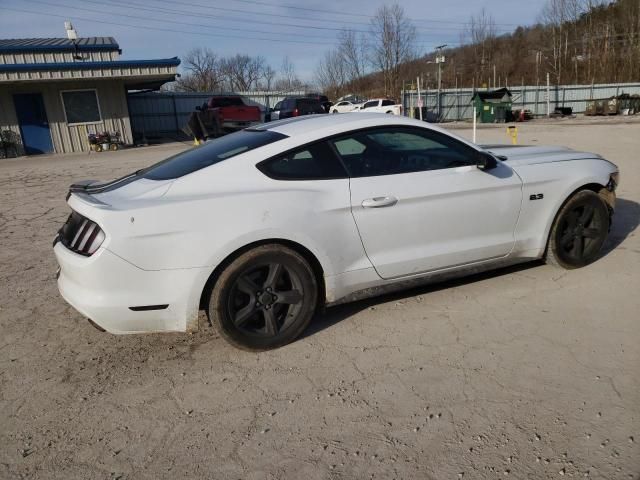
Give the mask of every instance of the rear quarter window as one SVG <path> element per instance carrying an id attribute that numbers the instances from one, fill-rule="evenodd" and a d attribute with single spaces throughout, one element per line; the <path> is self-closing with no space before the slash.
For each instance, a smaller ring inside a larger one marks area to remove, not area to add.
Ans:
<path id="1" fill-rule="evenodd" d="M 305 146 L 270 159 L 260 163 L 256 166 L 261 172 L 271 178 L 278 180 L 321 180 L 347 178 L 347 173 L 340 161 L 326 142 L 322 141 L 317 143 Z"/>
<path id="2" fill-rule="evenodd" d="M 208 142 L 202 146 L 193 148 L 162 161 L 139 172 L 140 177 L 153 180 L 166 180 L 178 178 L 193 172 L 197 171 L 251 150 L 267 145 L 287 137 L 286 135 L 268 130 L 242 130 Z"/>

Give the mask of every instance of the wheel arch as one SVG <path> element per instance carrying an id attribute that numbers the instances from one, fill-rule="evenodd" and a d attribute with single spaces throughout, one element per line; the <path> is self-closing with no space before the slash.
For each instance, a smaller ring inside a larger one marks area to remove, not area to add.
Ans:
<path id="1" fill-rule="evenodd" d="M 614 206 L 612 202 L 610 193 L 605 186 L 597 182 L 590 182 L 582 185 L 572 190 L 569 194 L 565 196 L 562 202 L 557 207 L 551 220 L 548 224 L 546 230 L 546 240 L 544 246 L 543 257 L 547 254 L 552 228 L 556 221 L 560 213 L 569 200 L 575 195 L 581 191 L 589 190 L 599 195 L 607 205 L 611 213 L 613 210 Z"/>
<path id="2" fill-rule="evenodd" d="M 223 259 L 215 268 L 211 273 L 205 283 L 200 295 L 199 306 L 200 310 L 207 307 L 214 284 L 220 275 L 228 265 L 241 255 L 257 247 L 265 245 L 281 245 L 290 248 L 305 258 L 311 267 L 319 287 L 318 298 L 318 306 L 323 306 L 326 302 L 326 284 L 324 278 L 324 268 L 314 253 L 302 244 L 291 240 L 280 238 L 269 238 L 255 241 L 238 248 Z"/>

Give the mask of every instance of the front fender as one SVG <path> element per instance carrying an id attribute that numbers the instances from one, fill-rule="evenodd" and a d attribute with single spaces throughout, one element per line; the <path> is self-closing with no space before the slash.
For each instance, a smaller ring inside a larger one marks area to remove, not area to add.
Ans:
<path id="1" fill-rule="evenodd" d="M 523 180 L 523 205 L 520 218 L 516 230 L 516 251 L 524 256 L 537 258 L 543 255 L 551 228 L 558 213 L 564 204 L 575 192 L 585 188 L 592 188 L 598 191 L 605 189 L 610 177 L 617 169 L 614 164 L 600 159 L 582 159 L 571 161 L 529 165 L 516 167 L 516 170 Z M 612 207 L 616 199 L 607 194 L 605 199 Z"/>

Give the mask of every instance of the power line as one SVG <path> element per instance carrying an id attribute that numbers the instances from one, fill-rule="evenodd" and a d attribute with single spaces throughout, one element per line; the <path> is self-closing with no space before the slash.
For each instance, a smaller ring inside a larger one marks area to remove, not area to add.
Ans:
<path id="1" fill-rule="evenodd" d="M 306 17 L 295 16 L 283 14 L 276 14 L 256 11 L 232 9 L 221 7 L 214 7 L 218 10 L 236 13 L 251 14 L 282 18 L 289 18 L 308 21 L 315 21 Z M 168 4 L 173 6 L 178 5 L 190 7 L 210 9 L 211 5 L 202 4 L 190 2 L 174 0 L 151 0 L 156 2 Z M 421 19 L 420 22 L 429 22 L 456 25 L 460 25 L 455 29 L 462 30 L 468 26 L 470 22 L 459 22 Z M 370 22 L 356 22 L 341 20 L 338 23 L 366 26 L 370 26 Z M 418 25 L 414 25 L 417 29 L 424 30 L 432 30 L 439 27 L 428 26 L 422 27 Z M 335 28 L 325 27 L 325 29 L 334 30 L 342 30 L 345 28 Z M 184 12 L 177 10 L 173 10 L 173 13 L 185 14 Z M 319 22 L 331 21 L 327 19 L 314 20 Z M 136 2 L 127 2 L 127 5 L 136 4 Z M 374 18 L 373 16 L 361 15 L 367 18 Z M 198 16 L 210 16 L 212 15 L 200 14 Z M 305 7 L 297 7 L 300 9 L 308 9 Z M 449 30 L 454 27 L 445 27 Z M 245 19 L 239 19 L 242 21 L 248 21 Z M 325 13 L 330 11 L 320 11 Z M 316 8 L 312 11 L 318 11 Z M 289 26 L 288 24 L 283 24 Z"/>
<path id="2" fill-rule="evenodd" d="M 258 14 L 262 16 L 282 18 L 290 18 L 292 19 L 309 21 L 309 17 L 303 17 L 291 15 L 260 12 L 253 12 L 245 10 L 236 9 L 216 6 L 215 8 L 217 11 L 221 11 L 244 14 Z M 213 5 L 208 5 L 186 2 L 182 2 L 170 0 L 153 0 L 156 2 L 163 3 L 167 3 L 174 6 L 179 5 L 197 8 L 211 9 Z M 345 23 L 359 25 L 368 25 L 364 23 L 348 21 L 343 21 L 340 23 Z M 127 2 L 132 4 L 136 4 L 136 2 Z"/>
<path id="3" fill-rule="evenodd" d="M 223 19 L 231 22 L 250 23 L 256 23 L 262 25 L 284 26 L 292 28 L 305 29 L 310 28 L 324 30 L 332 32 L 340 32 L 346 29 L 343 27 L 319 27 L 315 25 L 305 25 L 249 19 L 245 18 L 225 17 L 221 17 L 216 15 L 206 14 L 192 14 L 184 12 L 180 10 L 169 9 L 165 7 L 159 7 L 151 8 L 147 6 L 139 6 L 140 4 L 134 1 L 124 2 L 121 0 L 84 0 L 89 2 L 104 5 L 105 3 L 115 5 L 132 8 L 132 4 L 138 10 L 164 14 L 178 15 L 199 18 L 205 17 L 217 20 Z M 354 32 L 367 34 L 371 32 L 367 30 L 348 29 Z M 305 36 L 310 36 L 309 34 L 305 33 Z M 328 37 L 317 37 L 326 39 Z"/>
<path id="4" fill-rule="evenodd" d="M 81 17 L 74 15 L 62 15 L 45 12 L 37 12 L 26 10 L 7 7 L 3 7 L 4 11 L 11 11 L 36 15 L 45 16 L 51 16 L 59 18 L 84 21 L 102 24 L 119 26 L 140 29 L 152 30 L 191 35 L 199 35 L 201 36 L 231 38 L 247 40 L 255 40 L 279 43 L 308 44 L 309 45 L 329 45 L 325 43 L 299 41 L 295 40 L 283 40 L 264 38 L 241 36 L 200 32 L 188 31 L 140 25 L 136 25 L 100 20 L 93 18 Z"/>
<path id="5" fill-rule="evenodd" d="M 185 16 L 199 18 L 205 17 L 217 20 L 224 19 L 231 22 L 250 23 L 256 23 L 262 25 L 284 26 L 290 28 L 319 30 L 333 32 L 340 32 L 346 29 L 343 27 L 331 27 L 312 25 L 304 25 L 243 18 L 222 17 L 205 13 L 193 14 L 179 10 L 169 9 L 165 7 L 160 7 L 150 8 L 147 6 L 140 6 L 140 4 L 134 1 L 124 2 L 120 0 L 104 0 L 100 1 L 92 0 L 84 0 L 92 3 L 96 3 L 100 5 L 109 4 L 143 11 L 147 11 L 155 13 Z M 77 8 L 69 5 L 40 1 L 49 5 L 70 8 Z M 359 30 L 351 29 L 351 31 L 364 34 L 371 33 L 367 30 Z M 262 33 L 271 34 L 279 34 L 279 32 L 269 32 L 261 31 Z M 323 38 L 329 40 L 334 40 L 326 37 L 314 36 L 317 38 Z M 181 23 L 188 25 L 187 23 L 176 21 L 172 23 Z M 305 36 L 310 37 L 313 36 L 305 33 Z M 432 36 L 439 36 L 435 32 Z M 158 21 L 165 21 L 160 19 L 154 19 Z M 419 34 L 424 36 L 429 34 Z M 122 16 L 131 16 L 126 14 Z M 102 11 L 97 13 L 103 13 Z"/>
<path id="6" fill-rule="evenodd" d="M 159 22 L 206 28 L 208 29 L 215 28 L 219 30 L 226 30 L 243 32 L 247 32 L 247 28 L 222 27 L 209 24 L 201 24 L 188 22 L 184 22 L 177 20 L 167 20 L 154 18 L 145 16 L 144 17 L 122 13 L 114 13 L 111 15 L 116 15 L 120 17 L 124 17 L 139 20 L 147 20 Z M 32 3 L 38 3 L 50 6 L 59 7 L 71 8 L 75 10 L 80 10 L 95 13 L 105 14 L 105 11 L 83 7 L 73 6 L 66 4 L 48 2 L 43 0 L 31 0 Z M 270 35 L 283 35 L 278 32 L 272 32 L 261 30 L 256 30 L 252 29 L 250 33 L 260 33 Z M 97 3 L 95 4 L 104 5 L 105 1 L 84 0 L 84 2 Z M 330 39 L 325 36 L 309 35 L 304 36 L 309 37 L 320 38 L 326 40 Z M 333 45 L 328 43 L 325 45 Z"/>
<path id="7" fill-rule="evenodd" d="M 374 15 L 368 15 L 360 13 L 353 13 L 335 10 L 322 9 L 318 9 L 287 4 L 274 4 L 257 0 L 232 0 L 234 1 L 251 4 L 273 7 L 281 7 L 289 9 L 313 12 L 334 14 L 348 16 L 363 18 L 374 18 Z M 434 23 L 446 24 L 467 25 L 471 22 L 460 22 L 444 20 L 426 19 L 413 19 L 417 22 Z M 505 23 L 494 23 L 494 25 L 498 25 L 515 27 L 519 24 Z M 177 3 L 175 2 L 171 1 L 171 3 Z"/>
<path id="8" fill-rule="evenodd" d="M 135 9 L 191 17 L 202 18 L 202 17 L 244 23 L 253 23 L 263 25 L 270 25 L 284 27 L 309 29 L 327 31 L 338 32 L 344 30 L 344 28 L 328 27 L 312 25 L 304 25 L 279 22 L 272 22 L 265 20 L 257 20 L 244 18 L 222 17 L 218 15 L 207 14 L 205 13 L 192 14 L 179 10 L 171 9 L 164 7 L 156 7 L 150 8 L 147 6 L 140 6 L 140 4 L 134 1 L 121 2 L 117 1 L 105 1 L 108 3 Z M 353 30 L 358 32 L 367 33 L 363 30 Z M 188 4 L 191 6 L 197 6 L 194 4 Z"/>

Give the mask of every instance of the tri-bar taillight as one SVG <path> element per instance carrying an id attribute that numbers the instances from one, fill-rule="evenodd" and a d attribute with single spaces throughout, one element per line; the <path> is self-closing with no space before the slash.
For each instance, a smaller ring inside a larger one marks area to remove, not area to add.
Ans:
<path id="1" fill-rule="evenodd" d="M 67 221 L 59 232 L 59 239 L 64 246 L 78 254 L 89 256 L 96 252 L 105 239 L 105 235 L 98 224 L 74 211 L 69 217 Z"/>

